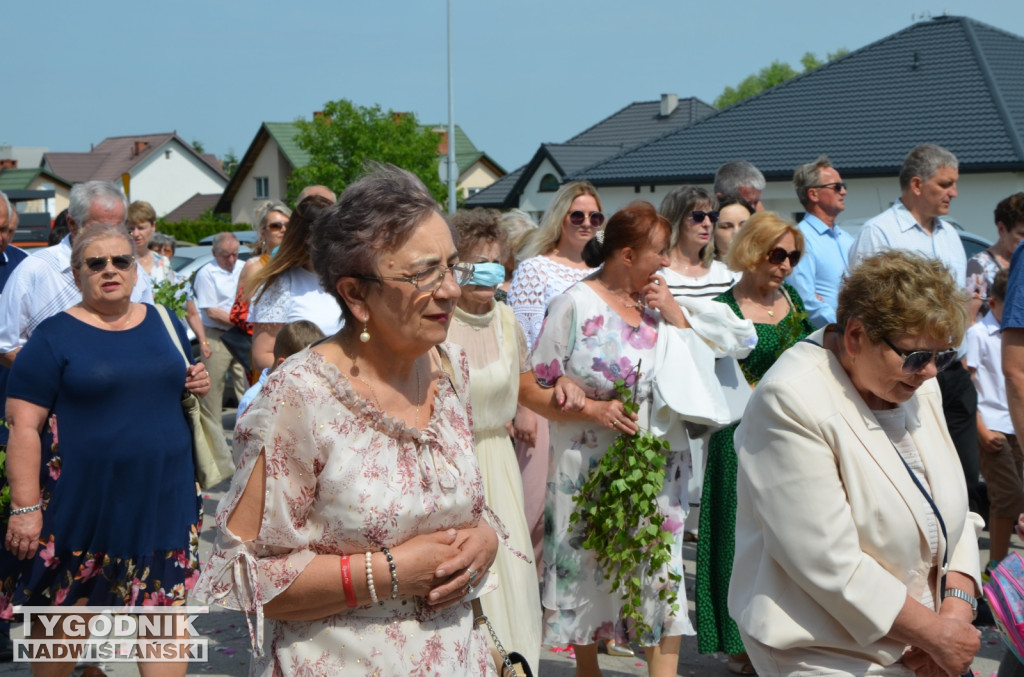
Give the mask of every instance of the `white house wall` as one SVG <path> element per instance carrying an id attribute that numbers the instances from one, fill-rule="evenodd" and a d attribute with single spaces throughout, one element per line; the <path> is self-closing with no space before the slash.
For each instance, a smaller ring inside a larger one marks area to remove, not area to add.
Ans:
<path id="1" fill-rule="evenodd" d="M 997 236 L 992 212 L 999 201 L 1016 192 L 1024 191 L 1024 173 L 962 174 L 958 183 L 958 197 L 952 201 L 950 216 L 967 230 L 992 240 Z M 898 177 L 887 178 L 844 178 L 848 186 L 845 210 L 838 219 L 840 227 L 845 222 L 862 222 L 888 208 L 900 196 Z M 663 198 L 676 186 L 655 186 L 643 185 L 638 193 L 633 187 L 598 187 L 604 211 L 609 215 L 635 200 L 646 200 L 658 208 Z M 803 211 L 790 181 L 774 181 L 768 183 L 762 197 L 766 209 L 777 212 L 790 219 Z M 532 179 L 519 204 L 524 211 L 533 212 L 544 198 L 542 212 L 547 208 L 554 193 L 538 193 Z M 536 184 L 546 171 L 539 170 L 535 175 Z M 702 184 L 710 192 L 711 184 Z"/>
<path id="2" fill-rule="evenodd" d="M 232 201 L 231 214 L 233 223 L 252 223 L 254 210 L 268 198 L 256 198 L 256 177 L 268 177 L 269 199 L 284 202 L 287 186 L 287 179 L 291 171 L 290 165 L 281 152 L 273 138 L 269 138 L 256 158 L 251 170 L 239 183 L 239 187 Z"/>
<path id="3" fill-rule="evenodd" d="M 537 167 L 524 188 L 520 203 L 519 208 L 528 213 L 539 223 L 543 214 L 547 210 L 557 192 L 539 192 L 540 181 L 546 174 L 553 174 L 557 177 L 561 177 L 560 171 L 556 170 L 549 159 L 545 158 Z M 628 201 L 623 203 L 624 206 Z"/>
<path id="4" fill-rule="evenodd" d="M 144 200 L 152 204 L 158 216 L 165 215 L 196 194 L 220 194 L 224 189 L 228 181 L 176 141 L 170 141 L 159 148 L 131 171 L 131 200 Z"/>

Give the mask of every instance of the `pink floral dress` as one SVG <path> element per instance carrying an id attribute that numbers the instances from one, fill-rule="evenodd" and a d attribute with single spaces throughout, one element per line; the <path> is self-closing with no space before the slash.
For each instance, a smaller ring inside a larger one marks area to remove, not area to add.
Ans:
<path id="1" fill-rule="evenodd" d="M 570 528 L 569 519 L 576 509 L 572 499 L 618 434 L 590 421 L 550 422 L 551 455 L 546 498 L 542 590 L 545 644 L 589 644 L 600 639 L 626 640 L 619 617 L 622 604 L 619 593 L 612 590 L 592 551 L 583 548 L 581 535 Z M 635 329 L 614 312 L 587 282 L 579 282 L 552 300 L 531 359 L 534 375 L 542 386 L 551 386 L 562 375 L 568 376 L 593 400 L 609 400 L 615 397 L 614 382 L 622 377 L 630 387 L 635 386 L 640 407 L 638 425 L 647 428 L 658 331 L 673 331 L 662 323 L 658 311 L 646 309 L 642 323 Z M 689 479 L 688 456 L 681 451 L 667 451 L 666 478 L 657 502 L 666 518 L 663 527 L 674 534 L 671 569 L 683 575 L 682 531 L 688 507 L 679 500 Z M 656 579 L 665 572 L 644 576 L 645 595 L 642 606 L 652 633 L 636 639 L 645 646 L 657 645 L 661 637 L 695 633 L 687 615 L 685 588 L 677 586 L 679 612 L 658 600 L 659 590 L 673 582 L 662 584 Z M 640 362 L 640 379 L 634 374 Z"/>
<path id="2" fill-rule="evenodd" d="M 283 363 L 267 380 L 262 391 L 238 421 L 234 442 L 239 467 L 218 512 L 219 539 L 194 591 L 194 598 L 244 611 L 256 617 L 251 675 L 494 675 L 485 636 L 473 623 L 469 600 L 437 612 L 427 611 L 417 598 L 384 599 L 391 586 L 376 585 L 383 604 L 339 609 L 337 614 L 309 622 L 265 620 L 261 608 L 288 587 L 318 553 L 359 555 L 400 544 L 417 535 L 473 525 L 484 515 L 483 485 L 473 450 L 472 420 L 467 405 L 468 364 L 461 349 L 446 343 L 439 348 L 451 358 L 454 374 L 439 380 L 432 418 L 423 430 L 408 427 L 359 396 L 342 373 L 316 351 L 304 350 Z M 266 451 L 266 495 L 261 527 L 256 540 L 242 543 L 227 529 L 227 521 L 240 498 L 260 453 Z M 495 582 L 483 578 L 477 594 L 495 589 Z"/>

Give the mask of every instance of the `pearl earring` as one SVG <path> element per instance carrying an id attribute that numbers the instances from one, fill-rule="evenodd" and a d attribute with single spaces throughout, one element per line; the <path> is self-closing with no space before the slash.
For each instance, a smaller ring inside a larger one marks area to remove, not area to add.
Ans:
<path id="1" fill-rule="evenodd" d="M 366 343 L 370 341 L 371 337 L 367 327 L 367 323 L 364 321 L 364 327 L 363 331 L 359 335 L 359 339 L 362 343 Z"/>

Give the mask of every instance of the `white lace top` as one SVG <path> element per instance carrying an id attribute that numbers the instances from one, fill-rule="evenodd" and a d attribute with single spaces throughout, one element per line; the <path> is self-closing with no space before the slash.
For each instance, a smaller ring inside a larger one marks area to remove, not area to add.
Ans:
<path id="1" fill-rule="evenodd" d="M 547 306 L 551 299 L 562 293 L 575 283 L 591 274 L 595 270 L 587 268 L 579 269 L 556 262 L 544 255 L 523 260 L 515 270 L 508 294 L 507 301 L 512 308 L 526 336 L 528 347 L 532 349 L 540 332 Z"/>
<path id="2" fill-rule="evenodd" d="M 299 320 L 308 320 L 317 325 L 326 336 L 331 336 L 339 330 L 343 323 L 339 306 L 334 297 L 323 290 L 316 274 L 304 268 L 293 268 L 282 274 L 261 294 L 257 291 L 254 298 L 259 297 L 250 306 L 249 321 L 253 323 L 283 324 Z"/>

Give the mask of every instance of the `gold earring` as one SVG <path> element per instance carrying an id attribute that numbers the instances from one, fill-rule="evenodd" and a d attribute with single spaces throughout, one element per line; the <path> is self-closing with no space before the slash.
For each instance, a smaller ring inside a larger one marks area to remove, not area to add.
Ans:
<path id="1" fill-rule="evenodd" d="M 368 343 L 371 338 L 370 334 L 368 331 L 367 324 L 364 320 L 364 327 L 363 331 L 359 334 L 359 340 L 363 343 Z"/>

